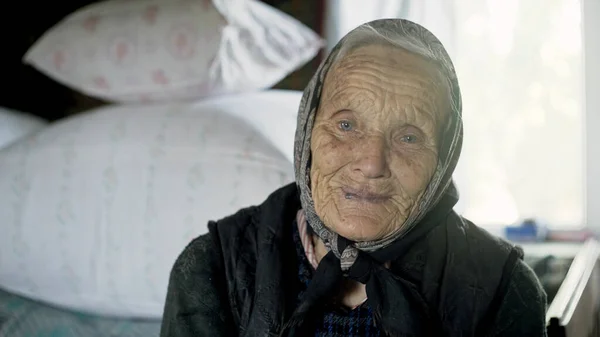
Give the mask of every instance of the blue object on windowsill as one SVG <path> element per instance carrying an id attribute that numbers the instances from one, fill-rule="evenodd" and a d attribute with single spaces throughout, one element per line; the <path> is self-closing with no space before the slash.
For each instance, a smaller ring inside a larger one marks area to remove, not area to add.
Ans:
<path id="1" fill-rule="evenodd" d="M 547 230 L 545 226 L 542 226 L 533 219 L 525 219 L 520 225 L 516 226 L 509 226 L 505 228 L 506 239 L 517 242 L 541 242 L 546 240 Z"/>

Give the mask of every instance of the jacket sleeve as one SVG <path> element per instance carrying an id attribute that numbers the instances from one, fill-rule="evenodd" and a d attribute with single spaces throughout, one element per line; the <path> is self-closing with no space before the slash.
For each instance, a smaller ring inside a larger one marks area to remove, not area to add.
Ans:
<path id="1" fill-rule="evenodd" d="M 177 259 L 171 271 L 163 317 L 160 337 L 200 337 L 237 336 L 237 330 L 233 322 L 228 300 L 225 276 L 219 247 L 211 235 L 207 234 L 199 237 L 192 241 L 184 250 Z"/>
<path id="2" fill-rule="evenodd" d="M 511 275 L 505 295 L 501 305 L 497 313 L 494 325 L 492 330 L 490 336 L 497 337 L 532 336 L 530 337 L 547 336 L 545 315 L 547 306 L 546 294 L 532 269 L 520 259 L 516 264 Z"/>

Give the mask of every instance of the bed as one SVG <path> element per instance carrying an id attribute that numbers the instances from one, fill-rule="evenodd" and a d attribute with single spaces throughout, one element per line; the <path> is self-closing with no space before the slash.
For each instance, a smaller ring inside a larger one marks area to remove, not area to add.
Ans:
<path id="1" fill-rule="evenodd" d="M 34 301 L 0 290 L 0 337 L 124 337 L 158 337 L 160 330 L 160 321 L 107 318 L 65 310 Z"/>

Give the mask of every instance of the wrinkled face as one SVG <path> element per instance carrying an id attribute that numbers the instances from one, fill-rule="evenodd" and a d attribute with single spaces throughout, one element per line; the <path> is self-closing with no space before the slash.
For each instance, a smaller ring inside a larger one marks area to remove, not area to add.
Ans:
<path id="1" fill-rule="evenodd" d="M 400 229 L 425 190 L 435 170 L 438 159 L 438 135 L 448 108 L 448 89 L 433 65 L 420 57 L 397 48 L 377 45 L 371 45 L 356 49 L 334 65 L 327 74 L 312 134 L 311 147 L 312 154 L 311 187 L 316 212 L 326 226 L 340 235 L 355 241 L 367 241 L 381 239 L 393 234 Z"/>

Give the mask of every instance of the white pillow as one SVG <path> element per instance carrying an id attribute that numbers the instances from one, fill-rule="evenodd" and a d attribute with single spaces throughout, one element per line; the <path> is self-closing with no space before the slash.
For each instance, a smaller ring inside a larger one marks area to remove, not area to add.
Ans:
<path id="1" fill-rule="evenodd" d="M 214 107 L 218 110 L 220 106 L 226 106 L 228 114 L 241 118 L 247 123 L 251 125 L 257 130 L 267 139 L 292 163 L 294 162 L 294 143 L 298 109 L 303 93 L 299 91 L 271 89 L 266 91 L 225 96 L 213 98 L 200 104 L 205 107 Z"/>
<path id="2" fill-rule="evenodd" d="M 40 118 L 35 116 L 0 107 L 0 149 L 1 149 L 20 139 L 37 131 L 45 126 L 47 122 Z"/>
<path id="3" fill-rule="evenodd" d="M 91 5 L 73 13 L 47 32 L 25 55 L 24 60 L 52 78 L 88 95 L 115 102 L 140 102 L 190 99 L 227 93 L 253 91 L 270 87 L 314 57 L 322 46 L 322 40 L 310 29 L 286 14 L 255 0 L 111 0 Z"/>
<path id="4" fill-rule="evenodd" d="M 2 220 L 0 239 L 0 288 L 55 305 L 96 314 L 127 317 L 161 318 L 170 270 L 176 257 L 191 239 L 207 231 L 206 222 L 228 216 L 242 207 L 260 203 L 277 188 L 293 181 L 293 165 L 254 128 L 230 114 L 226 100 L 188 105 L 120 106 L 102 108 L 52 125 L 35 135 L 0 152 L 0 212 Z M 250 107 L 238 103 L 236 108 L 269 109 L 268 105 Z M 297 107 L 289 106 L 287 113 L 294 114 Z"/>

